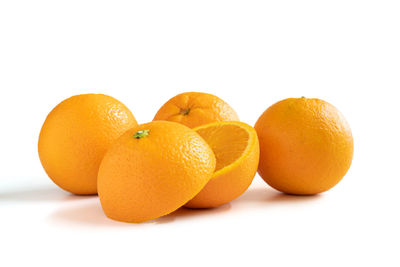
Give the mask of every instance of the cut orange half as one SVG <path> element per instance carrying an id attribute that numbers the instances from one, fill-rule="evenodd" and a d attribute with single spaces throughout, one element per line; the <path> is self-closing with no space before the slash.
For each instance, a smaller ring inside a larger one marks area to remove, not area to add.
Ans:
<path id="1" fill-rule="evenodd" d="M 184 206 L 191 208 L 207 208 L 216 207 L 231 201 L 245 192 L 250 185 L 256 173 L 259 160 L 259 143 L 255 129 L 245 123 L 236 121 L 227 121 L 223 122 L 217 122 L 200 126 L 194 129 L 209 145 L 213 151 L 216 157 L 216 168 L 212 178 L 200 192 Z"/>

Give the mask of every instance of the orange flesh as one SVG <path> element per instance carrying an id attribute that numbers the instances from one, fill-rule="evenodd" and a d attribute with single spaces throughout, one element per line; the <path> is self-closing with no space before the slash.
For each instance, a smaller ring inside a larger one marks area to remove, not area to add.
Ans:
<path id="1" fill-rule="evenodd" d="M 217 125 L 212 127 L 202 128 L 196 130 L 205 140 L 209 145 L 213 151 L 216 157 L 216 167 L 215 172 L 233 163 L 240 158 L 246 149 L 248 145 L 249 136 L 248 132 L 244 129 L 238 126 L 234 125 Z"/>

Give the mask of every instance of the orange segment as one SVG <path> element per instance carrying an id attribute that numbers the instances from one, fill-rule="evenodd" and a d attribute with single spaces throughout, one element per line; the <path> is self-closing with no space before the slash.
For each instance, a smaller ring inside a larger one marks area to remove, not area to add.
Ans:
<path id="1" fill-rule="evenodd" d="M 194 129 L 209 145 L 213 151 L 216 157 L 216 169 L 212 178 L 202 190 L 199 194 L 184 206 L 194 208 L 203 208 L 216 207 L 226 203 L 236 198 L 246 191 L 250 185 L 256 173 L 259 159 L 259 145 L 257 135 L 254 128 L 242 122 L 231 121 L 229 122 L 217 122 L 201 126 Z"/>

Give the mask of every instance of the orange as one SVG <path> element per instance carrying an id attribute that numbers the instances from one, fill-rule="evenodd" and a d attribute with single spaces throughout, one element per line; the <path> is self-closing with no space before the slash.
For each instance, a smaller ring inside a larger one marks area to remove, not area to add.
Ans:
<path id="1" fill-rule="evenodd" d="M 177 123 L 165 121 L 157 121 L 141 125 L 129 130 L 118 139 L 107 152 L 100 166 L 98 180 L 98 188 L 101 204 L 105 213 L 109 218 L 120 221 L 137 223 L 153 219 L 173 212 L 195 196 L 206 184 L 212 176 L 216 165 L 216 160 L 212 150 L 200 135 L 186 126 Z"/>
<path id="2" fill-rule="evenodd" d="M 38 149 L 41 162 L 48 176 L 59 186 L 65 190 L 75 194 L 97 194 L 97 175 L 99 166 L 103 156 L 113 141 L 128 129 L 137 125 L 135 118 L 125 105 L 110 96 L 99 94 L 84 94 L 74 96 L 65 100 L 56 106 L 48 115 L 42 127 L 39 138 Z"/>
<path id="3" fill-rule="evenodd" d="M 192 208 L 205 208 L 216 207 L 226 203 L 236 198 L 246 191 L 250 185 L 256 173 L 259 159 L 259 145 L 256 131 L 253 127 L 241 122 L 218 122 L 197 127 L 193 129 L 205 139 L 212 149 L 216 157 L 216 168 L 212 178 L 202 190 L 190 201 L 184 206 Z"/>
<path id="4" fill-rule="evenodd" d="M 269 107 L 260 117 L 255 125 L 260 143 L 260 161 L 258 169 L 259 174 L 269 185 L 278 190 L 290 194 L 307 195 L 320 193 L 328 190 L 337 184 L 344 176 L 351 165 L 353 154 L 353 139 L 350 127 L 343 115 L 332 105 L 320 99 L 310 99 L 304 98 L 291 98 L 283 100 Z"/>
<path id="5" fill-rule="evenodd" d="M 236 113 L 228 104 L 218 97 L 211 94 L 196 92 L 187 92 L 178 95 L 172 98 L 161 107 L 155 116 L 153 120 L 164 120 L 176 122 L 183 124 L 191 128 L 218 121 L 238 121 L 239 119 Z"/>

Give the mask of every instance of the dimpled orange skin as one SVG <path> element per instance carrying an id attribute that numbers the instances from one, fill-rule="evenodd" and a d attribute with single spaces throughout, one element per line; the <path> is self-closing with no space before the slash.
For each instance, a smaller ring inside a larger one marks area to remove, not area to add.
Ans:
<path id="1" fill-rule="evenodd" d="M 337 184 L 345 175 L 351 165 L 353 154 L 353 139 L 350 127 L 342 114 L 332 105 L 320 99 L 296 98 L 290 98 L 281 101 L 268 108 L 259 118 L 255 125 L 259 138 L 261 151 L 258 171 L 260 175 L 269 185 L 278 190 L 289 194 L 304 195 L 310 195 L 320 193 L 328 190 Z"/>
<path id="2" fill-rule="evenodd" d="M 196 132 L 185 126 L 177 123 L 165 121 L 157 121 L 141 125 L 129 130 L 115 142 L 104 157 L 99 170 L 98 183 L 99 196 L 103 210 L 109 218 L 120 221 L 137 223 L 147 221 L 171 213 L 183 205 L 197 194 L 211 178 L 216 166 L 216 159 L 210 147 Z M 137 133 L 145 135 L 139 138 L 135 137 Z"/>
<path id="3" fill-rule="evenodd" d="M 127 130 L 137 125 L 135 118 L 126 106 L 117 100 L 109 96 L 100 94 L 84 94 L 73 96 L 63 101 L 54 108 L 48 115 L 42 127 L 39 138 L 38 149 L 41 162 L 48 176 L 59 186 L 65 190 L 72 193 L 82 195 L 97 194 L 97 175 L 99 166 L 104 154 L 113 141 L 114 141 Z"/>
<path id="4" fill-rule="evenodd" d="M 226 102 L 214 95 L 200 92 L 186 92 L 176 96 L 167 101 L 158 111 L 153 120 L 164 120 L 176 122 L 183 124 L 191 128 L 218 121 L 239 121 L 238 115 L 236 113 Z"/>
<path id="5" fill-rule="evenodd" d="M 217 159 L 217 168 L 212 178 L 202 190 L 184 206 L 191 208 L 211 208 L 220 206 L 233 200 L 245 192 L 250 185 L 256 173 L 259 160 L 259 144 L 256 132 L 254 128 L 242 122 L 218 122 L 197 127 L 193 129 L 197 132 L 209 143 L 215 154 Z M 230 156 L 235 153 L 237 157 L 231 163 L 232 159 L 226 160 L 226 152 Z"/>

